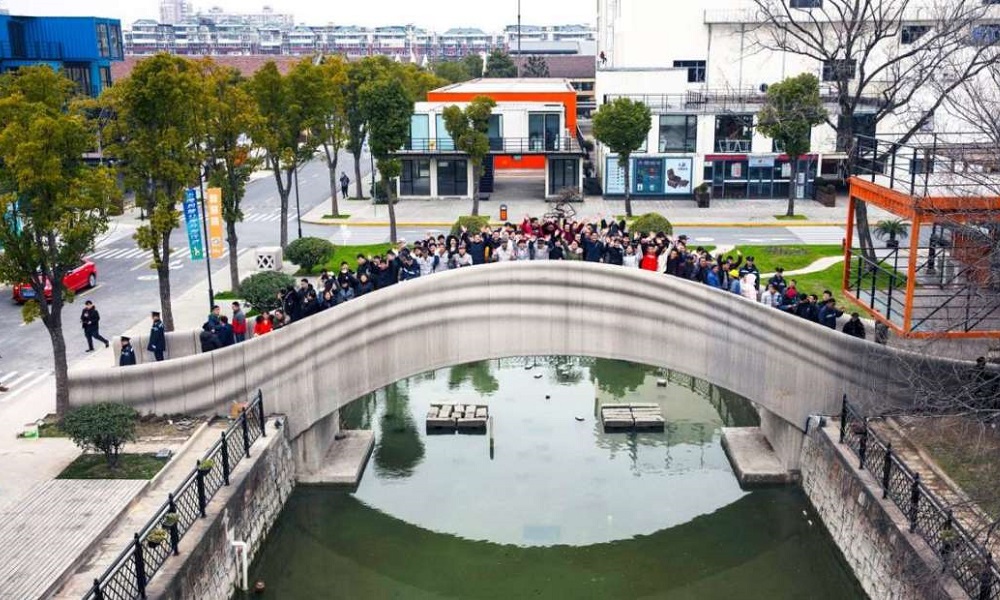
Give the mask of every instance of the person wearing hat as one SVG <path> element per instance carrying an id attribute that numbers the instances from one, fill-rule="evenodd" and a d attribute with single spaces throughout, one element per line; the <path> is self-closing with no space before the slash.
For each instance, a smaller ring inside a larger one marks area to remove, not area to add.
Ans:
<path id="1" fill-rule="evenodd" d="M 121 336 L 120 340 L 121 342 L 121 347 L 119 361 L 119 366 L 131 366 L 136 365 L 136 359 L 134 349 L 131 345 L 129 336 Z"/>
<path id="2" fill-rule="evenodd" d="M 775 274 L 769 279 L 768 284 L 770 286 L 774 286 L 777 291 L 783 295 L 787 287 L 787 283 L 783 275 L 784 269 L 780 266 L 775 269 Z"/>
<path id="3" fill-rule="evenodd" d="M 747 256 L 745 262 L 742 267 L 739 268 L 738 275 L 739 279 L 744 279 L 749 274 L 755 275 L 755 290 L 759 293 L 760 281 L 760 273 L 759 268 L 755 265 L 755 260 L 753 256 Z"/>
<path id="4" fill-rule="evenodd" d="M 156 361 L 163 361 L 166 348 L 165 329 L 159 312 L 151 312 L 152 323 L 147 350 L 153 353 Z"/>
<path id="5" fill-rule="evenodd" d="M 100 335 L 99 328 L 100 315 L 92 301 L 87 300 L 82 311 L 80 319 L 88 346 L 87 353 L 94 352 L 93 341 L 95 339 L 104 343 L 106 348 L 110 345 L 109 341 Z"/>

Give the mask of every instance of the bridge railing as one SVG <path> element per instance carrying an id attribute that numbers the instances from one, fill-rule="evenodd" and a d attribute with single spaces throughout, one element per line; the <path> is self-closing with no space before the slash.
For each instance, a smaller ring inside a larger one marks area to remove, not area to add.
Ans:
<path id="1" fill-rule="evenodd" d="M 845 395 L 843 400 L 840 424 L 840 443 L 848 447 L 858 459 L 858 469 L 869 471 L 879 484 L 883 499 L 890 499 L 903 513 L 909 524 L 909 532 L 918 534 L 930 547 L 941 560 L 945 571 L 951 574 L 968 595 L 975 600 L 1000 600 L 1000 571 L 991 554 L 973 534 L 954 517 L 947 504 L 925 486 L 919 475 L 903 462 L 893 451 L 891 442 L 884 440 L 870 425 L 867 418 L 850 405 Z"/>
<path id="2" fill-rule="evenodd" d="M 95 579 L 92 587 L 82 600 L 133 600 L 147 598 L 147 587 L 150 580 L 171 556 L 179 555 L 179 542 L 198 520 L 207 516 L 207 505 L 221 488 L 229 485 L 231 472 L 245 458 L 250 457 L 251 447 L 256 440 L 266 436 L 266 421 L 264 415 L 262 392 L 258 390 L 251 401 L 243 408 L 240 415 L 221 435 L 220 439 L 206 453 L 184 480 L 160 507 L 100 578 Z M 166 533 L 165 539 L 157 541 L 156 536 L 162 536 Z"/>

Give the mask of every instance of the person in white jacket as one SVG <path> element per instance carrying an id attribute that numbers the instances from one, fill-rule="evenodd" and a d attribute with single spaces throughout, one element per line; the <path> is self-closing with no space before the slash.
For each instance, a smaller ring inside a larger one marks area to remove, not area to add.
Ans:
<path id="1" fill-rule="evenodd" d="M 623 257 L 623 267 L 629 268 L 638 269 L 640 256 L 636 252 L 634 246 L 628 245 L 625 250 Z"/>
<path id="2" fill-rule="evenodd" d="M 756 288 L 757 282 L 757 275 L 751 272 L 744 274 L 741 280 L 741 295 L 751 301 L 754 302 L 758 301 Z"/>
<path id="3" fill-rule="evenodd" d="M 499 245 L 495 250 L 493 254 L 496 262 L 508 262 L 514 260 L 515 256 L 513 241 L 508 238 Z"/>

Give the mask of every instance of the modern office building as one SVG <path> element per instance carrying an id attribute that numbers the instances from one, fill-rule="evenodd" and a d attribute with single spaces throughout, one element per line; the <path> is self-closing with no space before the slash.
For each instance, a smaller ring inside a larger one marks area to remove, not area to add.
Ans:
<path id="1" fill-rule="evenodd" d="M 707 181 L 715 198 L 759 198 L 786 197 L 792 184 L 798 197 L 812 197 L 812 180 L 818 175 L 838 177 L 847 155 L 837 152 L 834 129 L 824 124 L 813 129 L 810 153 L 800 159 L 799 181 L 790 182 L 791 165 L 779 146 L 755 129 L 755 116 L 762 106 L 768 85 L 805 72 L 818 76 L 827 110 L 836 118 L 838 107 L 832 81 L 837 68 L 856 69 L 854 65 L 823 64 L 803 56 L 755 47 L 756 36 L 765 35 L 767 25 L 747 0 L 705 0 L 693 3 L 671 5 L 669 34 L 660 20 L 649 18 L 664 6 L 658 0 L 598 0 L 598 52 L 596 101 L 599 105 L 619 97 L 628 97 L 646 103 L 653 112 L 650 135 L 643 149 L 633 158 L 632 181 L 626 183 L 616 158 L 603 149 L 599 152 L 605 195 L 623 194 L 627 184 L 637 196 L 689 195 L 693 186 Z M 862 99 L 855 117 L 855 131 L 860 134 L 876 134 L 873 115 L 882 101 L 877 93 Z M 891 47 L 879 48 L 891 53 L 904 52 L 914 33 L 930 26 L 926 13 L 915 12 Z M 790 0 L 791 8 L 807 16 L 821 1 L 802 2 Z M 894 129 L 887 118 L 880 127 Z M 816 19 L 826 18 L 817 10 Z"/>
<path id="2" fill-rule="evenodd" d="M 478 79 L 445 87 L 428 93 L 428 101 L 417 103 L 412 117 L 410 141 L 398 154 L 402 161 L 403 170 L 398 184 L 400 197 L 472 198 L 473 169 L 465 154 L 459 151 L 447 131 L 443 115 L 444 109 L 453 105 L 463 108 L 476 97 L 486 96 L 496 101 L 489 127 L 490 155 L 485 162 L 480 183 L 481 193 L 494 192 L 494 172 L 504 170 L 536 171 L 539 179 L 544 179 L 544 197 L 552 197 L 565 187 L 579 189 L 582 185 L 584 153 L 581 148 L 576 122 L 576 92 L 565 79 Z"/>
<path id="3" fill-rule="evenodd" d="M 76 83 L 81 93 L 95 97 L 112 84 L 112 63 L 123 60 L 123 46 L 120 20 L 95 17 L 39 17 L 2 14 L 0 18 L 0 72 L 15 70 L 25 66 L 45 64 L 63 72 Z"/>

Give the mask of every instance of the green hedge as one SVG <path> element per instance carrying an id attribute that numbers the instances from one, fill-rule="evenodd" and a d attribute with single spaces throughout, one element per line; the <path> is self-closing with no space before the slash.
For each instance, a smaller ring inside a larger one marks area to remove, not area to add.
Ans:
<path id="1" fill-rule="evenodd" d="M 301 267 L 304 272 L 311 272 L 314 267 L 325 262 L 333 253 L 335 249 L 334 245 L 327 240 L 313 237 L 305 237 L 295 240 L 288 245 L 284 255 L 287 260 Z"/>
<path id="2" fill-rule="evenodd" d="M 668 219 L 656 213 L 647 213 L 637 218 L 631 223 L 630 230 L 644 234 L 651 233 L 663 233 L 669 235 L 673 234 L 673 228 Z"/>
<path id="3" fill-rule="evenodd" d="M 458 218 L 458 219 L 451 229 L 451 234 L 457 236 L 461 235 L 463 225 L 468 230 L 470 234 L 481 231 L 482 228 L 488 226 L 490 222 L 489 217 L 483 216 L 463 216 Z"/>
<path id="4" fill-rule="evenodd" d="M 241 284 L 241 293 L 247 303 L 259 313 L 271 311 L 281 307 L 281 303 L 277 296 L 277 292 L 283 289 L 294 286 L 295 282 L 294 278 L 281 272 L 265 271 L 251 276 L 243 280 Z"/>

